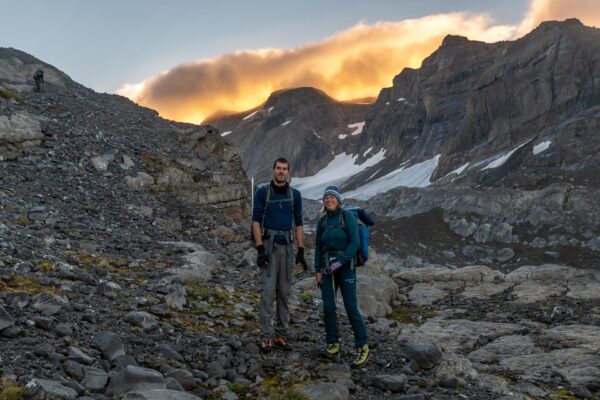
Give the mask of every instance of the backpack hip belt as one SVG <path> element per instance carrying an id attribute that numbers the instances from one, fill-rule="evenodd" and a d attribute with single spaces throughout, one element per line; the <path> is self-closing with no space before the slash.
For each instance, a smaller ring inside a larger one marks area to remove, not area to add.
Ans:
<path id="1" fill-rule="evenodd" d="M 268 240 L 272 241 L 278 235 L 284 236 L 285 237 L 288 244 L 293 242 L 293 231 L 292 229 L 288 230 L 282 230 L 264 229 L 262 237 L 263 240 Z"/>

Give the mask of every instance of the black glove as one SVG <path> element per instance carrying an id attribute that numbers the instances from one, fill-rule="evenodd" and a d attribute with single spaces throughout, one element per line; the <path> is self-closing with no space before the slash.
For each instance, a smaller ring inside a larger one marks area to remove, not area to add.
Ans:
<path id="1" fill-rule="evenodd" d="M 305 260 L 304 253 L 304 248 L 302 247 L 298 247 L 295 262 L 297 264 L 301 264 L 303 268 L 304 271 L 308 270 L 307 269 L 307 264 Z"/>
<path id="2" fill-rule="evenodd" d="M 260 244 L 262 245 L 257 246 L 256 248 L 258 252 L 257 261 L 257 265 L 262 268 L 266 265 L 268 264 L 268 260 L 265 249 L 264 245 Z"/>

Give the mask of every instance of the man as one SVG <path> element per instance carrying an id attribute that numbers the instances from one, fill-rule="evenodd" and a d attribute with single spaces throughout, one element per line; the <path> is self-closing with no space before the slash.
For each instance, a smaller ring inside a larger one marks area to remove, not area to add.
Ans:
<path id="1" fill-rule="evenodd" d="M 41 83 L 45 82 L 44 81 L 44 74 L 43 70 L 39 69 L 34 73 L 33 77 L 35 82 L 35 86 L 34 91 L 36 92 L 40 92 L 41 90 Z"/>
<path id="2" fill-rule="evenodd" d="M 304 256 L 303 238 L 302 199 L 299 191 L 290 187 L 288 182 L 289 170 L 289 162 L 284 158 L 278 158 L 273 165 L 273 179 L 268 185 L 260 187 L 256 192 L 254 198 L 252 221 L 252 232 L 258 253 L 257 264 L 260 268 L 261 295 L 260 306 L 260 325 L 263 336 L 260 345 L 262 352 L 269 352 L 275 347 L 286 349 L 290 348 L 287 338 L 287 333 L 289 326 L 289 318 L 288 299 L 291 289 L 291 284 L 293 264 L 293 241 L 294 225 L 297 244 L 296 264 L 306 269 L 306 262 Z M 276 313 L 276 327 L 273 326 L 273 302 L 276 298 L 277 302 Z"/>

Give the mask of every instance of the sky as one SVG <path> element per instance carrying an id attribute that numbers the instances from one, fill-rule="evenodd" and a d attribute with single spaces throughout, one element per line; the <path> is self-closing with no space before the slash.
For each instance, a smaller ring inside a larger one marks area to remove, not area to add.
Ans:
<path id="1" fill-rule="evenodd" d="M 0 0 L 3 18 L 0 27 L 0 47 L 15 47 L 55 66 L 75 80 L 99 92 L 120 93 L 157 110 L 164 117 L 196 123 L 218 110 L 241 111 L 257 106 L 273 91 L 287 87 L 314 86 L 341 100 L 377 95 L 379 89 L 391 85 L 391 79 L 405 67 L 418 67 L 423 59 L 437 48 L 447 33 L 462 34 L 472 39 L 490 42 L 515 39 L 526 33 L 543 20 L 577 17 L 589 25 L 600 26 L 600 0 L 415 0 L 326 1 L 225 0 L 219 1 L 159 0 L 76 0 L 30 1 Z"/>

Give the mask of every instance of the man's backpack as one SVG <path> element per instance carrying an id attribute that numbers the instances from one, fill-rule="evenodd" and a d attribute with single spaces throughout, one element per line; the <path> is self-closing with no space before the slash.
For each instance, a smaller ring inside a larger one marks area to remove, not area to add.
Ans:
<path id="1" fill-rule="evenodd" d="M 365 215 L 371 221 L 372 221 L 365 211 L 357 207 L 350 207 L 346 208 L 343 208 L 340 214 L 339 224 L 345 232 L 349 235 L 345 220 L 345 213 L 352 213 L 355 217 L 357 221 L 359 234 L 359 239 L 360 243 L 359 248 L 355 256 L 355 266 L 364 266 L 368 258 L 369 234 L 369 228 L 365 223 L 361 223 Z M 326 217 L 322 219 L 322 232 L 326 229 L 327 219 Z"/>

